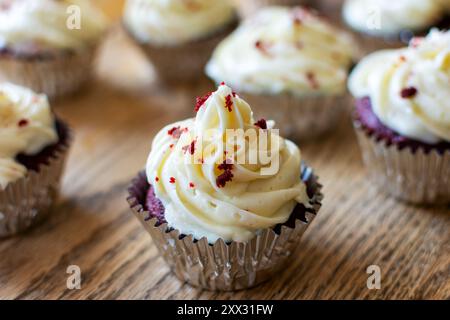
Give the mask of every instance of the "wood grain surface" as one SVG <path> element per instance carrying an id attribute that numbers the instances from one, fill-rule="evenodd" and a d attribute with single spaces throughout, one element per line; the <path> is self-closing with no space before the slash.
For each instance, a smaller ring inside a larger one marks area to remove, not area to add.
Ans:
<path id="1" fill-rule="evenodd" d="M 126 188 L 132 178 L 144 165 L 154 135 L 163 125 L 190 115 L 195 96 L 212 89 L 207 81 L 188 88 L 164 89 L 153 82 L 151 68 L 117 28 L 106 43 L 99 58 L 97 78 L 86 85 L 83 93 L 53 103 L 56 112 L 70 123 L 76 134 L 64 178 L 61 198 L 50 219 L 25 234 L 0 241 L 0 299 L 412 299 L 450 299 L 450 216 L 448 207 L 424 208 L 407 206 L 374 191 L 365 173 L 350 121 L 345 121 L 335 133 L 325 139 L 301 144 L 303 156 L 315 169 L 324 185 L 325 198 L 323 208 L 306 234 L 286 269 L 271 280 L 253 289 L 229 293 L 203 291 L 179 282 L 159 256 L 149 236 L 129 210 L 126 200 Z M 381 269 L 381 290 L 369 290 L 366 285 L 367 277 L 366 267 L 377 264 Z M 82 281 L 80 290 L 69 290 L 66 286 L 68 265 L 81 267 Z"/>

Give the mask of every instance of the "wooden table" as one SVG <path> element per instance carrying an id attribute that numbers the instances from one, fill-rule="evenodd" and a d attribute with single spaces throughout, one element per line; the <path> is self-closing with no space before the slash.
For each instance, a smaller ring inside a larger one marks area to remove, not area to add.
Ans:
<path id="1" fill-rule="evenodd" d="M 190 88 L 164 89 L 152 83 L 151 70 L 137 50 L 118 32 L 106 43 L 98 67 L 98 79 L 86 85 L 85 91 L 76 96 L 54 103 L 55 111 L 70 123 L 76 134 L 63 183 L 62 197 L 49 220 L 25 234 L 0 241 L 0 299 L 288 299 L 423 299 L 450 299 L 450 263 L 449 208 L 419 208 L 407 206 L 373 191 L 362 165 L 359 151 L 349 121 L 343 123 L 337 132 L 325 139 L 301 145 L 304 157 L 316 170 L 324 186 L 325 201 L 320 213 L 306 234 L 285 271 L 257 288 L 231 293 L 218 293 L 199 290 L 179 282 L 159 256 L 149 236 L 129 210 L 126 200 L 126 188 L 133 176 L 144 166 L 153 136 L 162 125 L 187 117 L 185 110 L 192 108 L 195 95 L 210 90 L 208 82 Z M 82 281 L 80 290 L 67 290 L 67 268 L 71 265 L 80 266 Z M 369 290 L 366 284 L 368 277 L 366 267 L 377 264 L 381 270 L 381 290 Z"/>

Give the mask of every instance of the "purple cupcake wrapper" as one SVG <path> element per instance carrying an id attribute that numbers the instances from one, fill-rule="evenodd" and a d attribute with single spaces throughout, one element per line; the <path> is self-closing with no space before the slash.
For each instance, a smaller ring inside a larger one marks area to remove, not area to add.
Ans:
<path id="1" fill-rule="evenodd" d="M 23 86 L 27 87 L 38 93 L 44 93 L 50 98 L 55 98 L 72 93 L 81 87 L 84 82 L 90 77 L 92 70 L 92 66 L 95 60 L 96 46 L 91 46 L 84 50 L 80 51 L 74 51 L 69 54 L 63 54 L 50 57 L 46 59 L 28 59 L 12 56 L 0 56 L 0 80 L 11 82 Z"/>
<path id="2" fill-rule="evenodd" d="M 301 237 L 313 220 L 320 209 L 323 196 L 321 192 L 321 186 L 310 168 L 306 167 L 303 170 L 303 177 L 311 181 L 314 190 L 311 202 L 314 213 L 306 212 L 306 222 L 296 219 L 294 228 L 283 225 L 279 233 L 270 228 L 263 230 L 251 240 L 247 242 L 237 242 L 225 243 L 221 238 L 213 244 L 209 244 L 206 238 L 195 240 L 192 235 L 182 237 L 178 230 L 169 229 L 167 223 L 159 224 L 156 218 L 148 220 L 149 212 L 145 210 L 138 199 L 137 194 L 147 184 L 145 173 L 141 172 L 133 181 L 129 189 L 128 201 L 132 211 L 145 228 L 152 238 L 154 243 L 165 260 L 179 279 L 192 285 L 209 290 L 226 291 L 238 290 L 252 287 L 268 279 L 282 268 L 290 255 L 299 244 Z"/>
<path id="3" fill-rule="evenodd" d="M 429 205 L 438 204 L 446 204 L 450 203 L 450 151 L 445 149 L 442 154 L 436 150 L 431 150 L 427 151 L 422 148 L 413 149 L 409 147 L 400 148 L 395 144 L 389 144 L 384 139 L 379 139 L 362 128 L 359 122 L 355 121 L 354 125 L 362 152 L 365 165 L 371 176 L 375 186 L 379 190 L 408 203 Z"/>
<path id="4" fill-rule="evenodd" d="M 0 191 L 0 238 L 11 236 L 26 230 L 39 222 L 49 214 L 49 209 L 56 199 L 58 195 L 60 187 L 60 179 L 62 175 L 67 155 L 72 139 L 72 134 L 69 128 L 63 123 L 68 136 L 62 141 L 53 155 L 48 159 L 46 163 L 41 164 L 38 171 L 28 170 L 27 175 L 20 179 L 7 185 L 5 189 Z"/>

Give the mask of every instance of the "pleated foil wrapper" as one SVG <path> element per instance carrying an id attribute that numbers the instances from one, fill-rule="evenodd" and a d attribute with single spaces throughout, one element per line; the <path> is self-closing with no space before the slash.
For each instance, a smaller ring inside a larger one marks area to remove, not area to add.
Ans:
<path id="1" fill-rule="evenodd" d="M 408 203 L 428 205 L 445 204 L 450 204 L 450 151 L 446 151 L 442 154 L 434 150 L 427 152 L 419 147 L 416 151 L 406 147 L 400 149 L 396 144 L 388 145 L 384 140 L 380 140 L 363 130 L 357 122 L 354 125 L 362 152 L 365 165 L 370 174 L 376 188 L 386 194 L 397 198 Z"/>
<path id="2" fill-rule="evenodd" d="M 238 94 L 251 105 L 253 109 L 255 119 L 263 118 L 276 121 L 276 128 L 280 129 L 281 135 L 296 141 L 308 140 L 319 137 L 335 129 L 344 118 L 350 116 L 350 98 L 347 94 L 340 96 L 321 96 L 299 97 L 289 94 L 273 95 L 258 95 L 241 92 Z"/>
<path id="3" fill-rule="evenodd" d="M 302 171 L 302 177 L 309 185 L 312 196 L 310 202 L 312 206 L 311 210 L 305 214 L 306 222 L 296 219 L 294 228 L 283 225 L 279 233 L 271 229 L 263 230 L 248 242 L 236 242 L 226 243 L 221 239 L 210 245 L 205 237 L 196 241 L 191 235 L 185 236 L 180 234 L 178 230 L 174 230 L 168 227 L 167 223 L 159 224 L 156 218 L 148 219 L 150 213 L 144 209 L 142 203 L 147 183 L 145 173 L 141 172 L 133 181 L 129 189 L 129 196 L 128 201 L 134 214 L 146 229 L 162 256 L 179 279 L 192 285 L 209 290 L 224 291 L 230 291 L 250 288 L 268 279 L 282 269 L 291 254 L 299 245 L 301 237 L 314 219 L 320 208 L 322 199 L 321 188 L 317 178 L 309 167 L 304 167 Z"/>
<path id="4" fill-rule="evenodd" d="M 91 76 L 95 59 L 96 47 L 92 46 L 82 51 L 77 51 L 53 57 L 31 59 L 11 56 L 0 56 L 0 80 L 11 82 L 29 88 L 38 93 L 44 93 L 50 98 L 55 98 L 73 93 L 79 89 Z"/>
<path id="5" fill-rule="evenodd" d="M 303 0 L 233 0 L 234 3 L 237 9 L 239 14 L 241 18 L 246 18 L 252 15 L 260 9 L 264 7 L 271 6 L 293 6 L 305 4 L 309 1 Z"/>
<path id="6" fill-rule="evenodd" d="M 60 141 L 58 147 L 52 156 L 48 159 L 47 163 L 40 166 L 38 171 L 29 170 L 26 176 L 18 180 L 7 185 L 6 189 L 0 191 L 0 238 L 11 236 L 26 230 L 35 225 L 48 216 L 50 208 L 56 199 L 58 195 L 60 187 L 60 179 L 62 175 L 67 155 L 72 139 L 71 131 L 65 124 L 59 121 L 62 126 L 62 130 L 66 130 L 66 134 L 65 141 Z"/>
<path id="7" fill-rule="evenodd" d="M 131 31 L 123 23 L 123 28 L 127 33 L 141 48 L 153 66 L 160 82 L 167 85 L 188 84 L 197 82 L 201 79 L 206 79 L 204 72 L 204 68 L 211 56 L 216 46 L 230 33 L 237 27 L 238 21 L 234 20 L 220 30 L 205 38 L 196 40 L 175 46 L 159 46 L 143 43 L 134 37 Z"/>

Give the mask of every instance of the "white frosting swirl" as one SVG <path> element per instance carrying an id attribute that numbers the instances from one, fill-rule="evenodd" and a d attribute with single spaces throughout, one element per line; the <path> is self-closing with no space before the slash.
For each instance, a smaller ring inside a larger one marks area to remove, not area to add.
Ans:
<path id="1" fill-rule="evenodd" d="M 150 43 L 158 45 L 175 45 L 199 39 L 209 35 L 215 32 L 229 23 L 235 18 L 234 6 L 227 0 L 128 0 L 126 4 L 124 15 L 124 23 L 129 30 L 137 39 L 143 43 Z"/>
<path id="2" fill-rule="evenodd" d="M 349 89 L 355 97 L 370 97 L 373 110 L 382 123 L 404 136 L 428 143 L 434 143 L 444 140 L 450 142 L 450 31 L 444 32 L 432 30 L 426 38 L 416 38 L 412 40 L 408 48 L 397 50 L 386 50 L 374 53 L 362 60 L 352 73 L 349 79 Z"/>
<path id="3" fill-rule="evenodd" d="M 225 85 L 221 85 L 206 101 L 198 112 L 196 118 L 175 123 L 165 127 L 158 133 L 153 142 L 146 169 L 149 182 L 154 186 L 156 195 L 162 202 L 165 208 L 165 217 L 169 225 L 184 234 L 192 234 L 197 240 L 205 236 L 211 244 L 220 238 L 226 241 L 245 241 L 251 239 L 258 231 L 287 221 L 297 203 L 308 203 L 305 184 L 300 180 L 300 170 L 301 158 L 299 149 L 293 142 L 283 139 L 272 129 L 260 130 L 255 126 L 250 106 Z M 227 129 L 237 129 L 248 130 L 255 135 L 258 143 L 254 144 L 248 143 L 244 136 L 240 136 L 234 141 L 228 134 Z M 268 154 L 268 158 L 263 161 L 261 157 L 254 161 L 239 161 L 243 155 Z M 234 163 L 227 169 L 219 165 L 225 158 Z M 171 134 L 178 126 L 181 134 L 179 140 Z M 226 173 L 232 176 L 221 185 L 220 178 Z M 271 142 L 266 145 L 262 144 L 263 134 Z M 228 100 L 230 109 L 225 108 Z"/>
<path id="4" fill-rule="evenodd" d="M 12 0 L 0 0 L 0 47 L 5 46 L 12 46 L 19 49 L 25 47 L 77 49 L 90 45 L 102 35 L 106 27 L 106 19 L 102 12 L 94 6 L 87 0 Z M 76 12 L 72 8 L 79 8 L 80 18 L 80 29 L 72 28 L 72 23 L 77 21 L 72 14 Z M 69 22 L 71 28 L 67 27 Z"/>
<path id="5" fill-rule="evenodd" d="M 287 92 L 302 96 L 324 94 L 335 95 L 344 93 L 349 68 L 355 55 L 355 44 L 347 33 L 340 31 L 310 11 L 299 7 L 294 8 L 280 7 L 268 7 L 261 10 L 246 21 L 217 47 L 211 59 L 206 68 L 206 73 L 218 83 L 224 81 L 244 92 L 260 94 L 277 94 Z"/>
<path id="6" fill-rule="evenodd" d="M 43 95 L 38 95 L 28 89 L 7 83 L 2 83 L 0 87 L 0 185 L 4 188 L 8 183 L 16 180 L 25 175 L 26 169 L 19 164 L 14 162 L 14 158 L 21 153 L 28 155 L 33 155 L 38 153 L 44 148 L 57 142 L 58 136 L 55 127 L 55 120 L 48 103 L 47 98 Z"/>
<path id="7" fill-rule="evenodd" d="M 444 9 L 442 5 L 444 0 L 398 0 L 394 1 L 390 0 L 347 0 L 343 7 L 343 16 L 347 23 L 353 28 L 361 32 L 381 36 L 386 35 L 397 34 L 404 30 L 421 30 L 431 26 L 443 17 Z"/>

